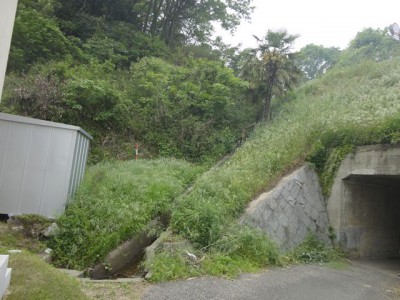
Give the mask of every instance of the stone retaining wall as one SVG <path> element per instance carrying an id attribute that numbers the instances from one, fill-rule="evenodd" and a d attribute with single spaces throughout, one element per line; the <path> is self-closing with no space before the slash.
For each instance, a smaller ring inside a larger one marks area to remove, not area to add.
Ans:
<path id="1" fill-rule="evenodd" d="M 324 200 L 319 182 L 318 176 L 310 165 L 305 165 L 288 176 L 282 179 L 276 187 L 270 191 L 262 194 L 255 200 L 251 202 L 242 219 L 242 222 L 261 229 L 283 250 L 288 250 L 293 248 L 303 241 L 309 231 L 315 233 L 323 242 L 330 243 L 328 232 L 329 223 Z"/>

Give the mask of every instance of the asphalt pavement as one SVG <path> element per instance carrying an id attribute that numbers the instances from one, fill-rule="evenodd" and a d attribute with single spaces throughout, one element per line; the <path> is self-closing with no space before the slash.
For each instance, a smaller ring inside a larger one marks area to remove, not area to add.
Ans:
<path id="1" fill-rule="evenodd" d="M 233 280 L 209 277 L 204 277 L 155 285 L 149 288 L 142 299 L 147 300 L 237 300 L 241 299 L 258 300 L 282 300 L 286 299 L 307 300 L 373 300 L 400 299 L 400 260 L 388 260 L 386 261 L 353 261 L 343 268 L 337 269 L 319 265 L 300 265 L 282 268 L 275 268 L 254 274 L 245 274 Z"/>

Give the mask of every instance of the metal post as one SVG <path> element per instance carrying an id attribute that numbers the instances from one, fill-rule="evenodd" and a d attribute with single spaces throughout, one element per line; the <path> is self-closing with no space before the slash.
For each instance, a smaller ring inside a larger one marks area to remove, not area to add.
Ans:
<path id="1" fill-rule="evenodd" d="M 4 81 L 6 70 L 8 58 L 10 47 L 12 34 L 17 6 L 17 0 L 0 0 L 0 61 L 0 103 L 1 99 Z"/>
<path id="2" fill-rule="evenodd" d="M 139 152 L 139 145 L 137 142 L 135 145 L 135 160 L 137 161 L 138 160 Z"/>

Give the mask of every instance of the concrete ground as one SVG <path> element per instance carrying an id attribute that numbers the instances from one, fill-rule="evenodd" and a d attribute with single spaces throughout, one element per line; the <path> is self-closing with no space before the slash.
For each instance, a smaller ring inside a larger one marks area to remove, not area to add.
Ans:
<path id="1" fill-rule="evenodd" d="M 316 265 L 302 265 L 285 268 L 278 268 L 255 274 L 246 274 L 235 280 L 229 280 L 207 277 L 198 278 L 189 280 L 158 284 L 150 287 L 145 294 L 142 299 L 147 300 L 183 300 L 188 299 L 205 300 L 216 299 L 220 300 L 243 299 L 258 300 L 281 299 L 311 300 L 316 299 L 331 300 L 351 300 L 358 299 L 367 300 L 400 299 L 400 261 L 396 260 L 386 261 L 354 261 L 343 268 L 337 269 Z"/>

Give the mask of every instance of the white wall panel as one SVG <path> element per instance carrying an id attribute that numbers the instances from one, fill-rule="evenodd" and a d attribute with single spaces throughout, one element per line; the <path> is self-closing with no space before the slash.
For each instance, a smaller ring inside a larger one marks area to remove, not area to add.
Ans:
<path id="1" fill-rule="evenodd" d="M 54 217 L 62 213 L 68 200 L 69 195 L 73 195 L 83 176 L 91 137 L 78 127 L 0 113 L 0 214 L 38 214 L 50 217 Z"/>

